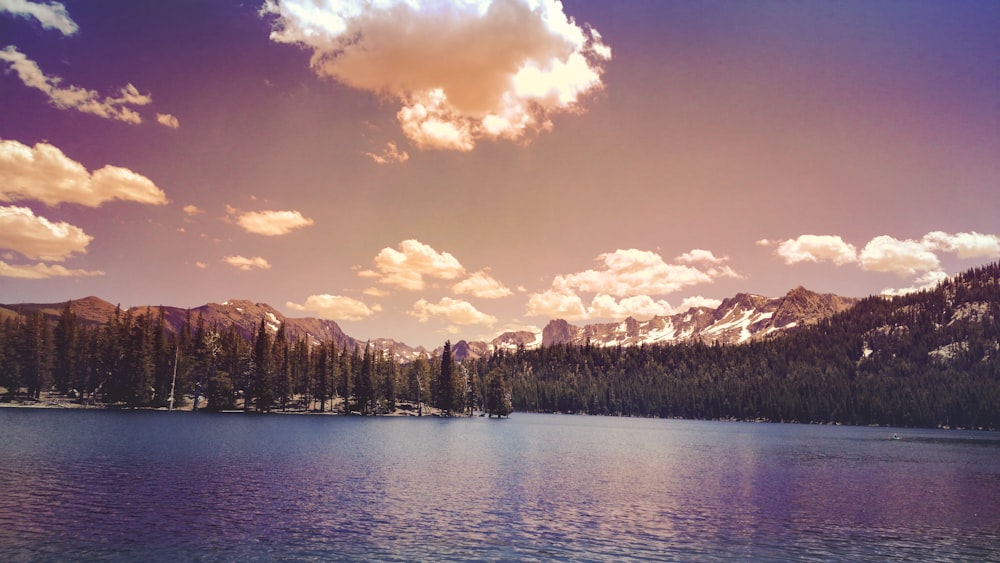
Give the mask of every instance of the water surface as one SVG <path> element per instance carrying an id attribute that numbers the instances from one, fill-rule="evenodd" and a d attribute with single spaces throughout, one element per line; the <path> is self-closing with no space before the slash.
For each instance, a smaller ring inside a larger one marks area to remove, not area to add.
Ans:
<path id="1" fill-rule="evenodd" d="M 0 553 L 12 560 L 483 560 L 487 561 L 752 560 L 1000 560 L 1000 435 L 978 432 L 739 423 L 516 414 L 510 420 L 317 416 L 260 416 L 233 414 L 0 409 Z"/>

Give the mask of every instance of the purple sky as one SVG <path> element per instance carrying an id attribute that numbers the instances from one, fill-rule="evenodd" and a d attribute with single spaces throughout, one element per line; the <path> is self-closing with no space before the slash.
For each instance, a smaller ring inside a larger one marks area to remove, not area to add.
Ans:
<path id="1" fill-rule="evenodd" d="M 1000 2 L 897 1 L 823 2 L 518 1 L 390 2 L 332 12 L 303 1 L 142 2 L 103 0 L 54 3 L 0 0 L 0 302 L 53 302 L 93 295 L 127 306 L 164 304 L 185 307 L 240 298 L 269 303 L 289 315 L 332 318 L 355 338 L 387 337 L 432 348 L 449 339 L 488 339 L 506 330 L 539 328 L 558 316 L 578 324 L 669 314 L 745 291 L 776 297 L 797 286 L 854 297 L 923 287 L 1000 255 Z"/>

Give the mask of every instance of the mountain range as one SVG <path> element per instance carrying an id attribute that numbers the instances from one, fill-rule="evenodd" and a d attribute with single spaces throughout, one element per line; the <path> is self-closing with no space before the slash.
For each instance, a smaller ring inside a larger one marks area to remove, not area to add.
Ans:
<path id="1" fill-rule="evenodd" d="M 853 306 L 859 299 L 829 294 L 819 294 L 798 286 L 781 297 L 772 298 L 743 293 L 724 300 L 718 308 L 694 307 L 683 313 L 667 316 L 656 316 L 643 322 L 631 317 L 619 322 L 575 326 L 562 319 L 551 320 L 540 333 L 528 331 L 506 332 L 489 342 L 460 340 L 452 346 L 453 356 L 459 360 L 484 356 L 497 349 L 535 348 L 566 343 L 599 346 L 631 346 L 644 344 L 701 342 L 732 344 L 765 338 L 798 326 L 809 325 Z M 338 347 L 360 345 L 359 341 L 349 336 L 332 320 L 287 317 L 270 305 L 235 299 L 219 303 L 210 303 L 192 309 L 164 306 L 143 306 L 130 308 L 132 314 L 158 314 L 162 310 L 167 329 L 178 332 L 186 321 L 195 326 L 200 320 L 205 326 L 236 327 L 248 338 L 262 323 L 273 332 L 283 323 L 290 338 L 308 338 L 314 341 L 335 342 Z M 70 301 L 73 311 L 79 321 L 92 324 L 105 324 L 115 313 L 117 306 L 100 298 L 92 296 Z M 375 349 L 385 351 L 403 361 L 411 360 L 422 354 L 433 355 L 441 351 L 409 346 L 387 337 L 370 341 Z M 67 302 L 41 304 L 28 303 L 0 305 L 0 321 L 6 316 L 37 311 L 54 320 L 64 311 Z"/>

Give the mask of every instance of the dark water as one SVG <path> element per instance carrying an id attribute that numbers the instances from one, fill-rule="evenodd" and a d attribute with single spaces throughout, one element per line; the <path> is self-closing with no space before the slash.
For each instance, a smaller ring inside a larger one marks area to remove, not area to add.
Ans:
<path id="1" fill-rule="evenodd" d="M 350 560 L 620 561 L 779 560 L 785 561 L 1000 560 L 1000 435 L 980 432 L 896 430 L 903 439 L 891 442 L 888 429 L 604 418 L 515 414 L 510 420 L 302 416 L 1 409 L 0 414 L 0 558 L 7 560 Z"/>

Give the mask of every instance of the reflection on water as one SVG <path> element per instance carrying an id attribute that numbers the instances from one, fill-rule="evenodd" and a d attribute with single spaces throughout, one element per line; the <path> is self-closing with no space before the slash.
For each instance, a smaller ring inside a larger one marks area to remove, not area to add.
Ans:
<path id="1" fill-rule="evenodd" d="M 5 559 L 316 560 L 732 560 L 883 560 L 887 558 L 1000 560 L 1000 440 L 990 433 L 899 430 L 905 439 L 891 442 L 887 429 L 652 420 L 517 414 L 511 420 L 221 415 L 149 412 L 128 413 L 0 409 L 0 549 Z"/>

